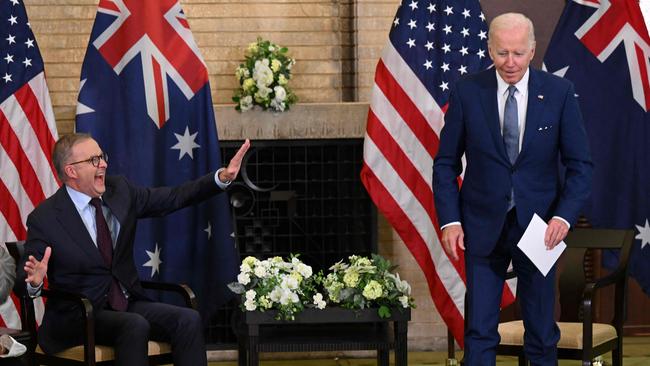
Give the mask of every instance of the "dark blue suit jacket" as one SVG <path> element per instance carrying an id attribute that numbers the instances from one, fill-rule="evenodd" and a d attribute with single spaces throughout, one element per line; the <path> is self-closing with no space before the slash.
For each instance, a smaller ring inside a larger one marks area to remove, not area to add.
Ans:
<path id="1" fill-rule="evenodd" d="M 107 267 L 64 186 L 38 206 L 29 216 L 27 221 L 28 233 L 26 245 L 26 254 L 41 259 L 47 245 L 52 248 L 48 271 L 48 287 L 80 294 L 88 298 L 96 311 L 105 308 L 107 293 L 114 275 L 125 288 L 133 299 L 146 298 L 139 281 L 133 257 L 133 248 L 138 218 L 163 216 L 181 208 L 200 202 L 222 191 L 214 181 L 214 173 L 176 187 L 144 188 L 134 186 L 122 176 L 106 176 L 106 191 L 101 197 L 120 223 L 120 231 L 114 248 L 113 269 Z M 40 346 L 47 352 L 52 353 L 82 343 L 79 309 L 66 302 L 49 299 L 46 304 L 44 318 L 38 333 Z"/>
<path id="2" fill-rule="evenodd" d="M 433 185 L 436 209 L 441 226 L 457 220 L 463 225 L 467 253 L 483 256 L 488 255 L 496 245 L 506 217 L 509 196 L 514 189 L 518 223 L 523 227 L 527 226 L 534 213 L 546 220 L 557 215 L 574 224 L 590 192 L 591 186 L 592 165 L 587 138 L 573 87 L 569 81 L 531 68 L 529 76 L 528 105 L 522 146 L 516 162 L 511 164 L 506 154 L 498 116 L 496 70 L 490 69 L 459 80 L 452 91 L 440 139 L 439 151 L 434 161 Z M 457 177 L 462 171 L 461 157 L 466 155 L 466 168 L 461 190 L 457 184 Z"/>

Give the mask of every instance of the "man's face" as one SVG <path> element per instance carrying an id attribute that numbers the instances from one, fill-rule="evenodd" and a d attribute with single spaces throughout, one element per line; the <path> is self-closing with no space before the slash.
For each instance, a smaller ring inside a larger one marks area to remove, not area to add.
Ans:
<path id="1" fill-rule="evenodd" d="M 520 81 L 526 72 L 533 57 L 535 51 L 534 44 L 531 45 L 528 38 L 528 26 L 522 25 L 509 29 L 503 29 L 495 30 L 488 47 L 490 56 L 498 73 L 505 82 L 512 85 Z"/>
<path id="2" fill-rule="evenodd" d="M 100 197 L 105 191 L 105 175 L 107 164 L 103 159 L 99 159 L 99 163 L 96 168 L 89 159 L 93 157 L 102 155 L 102 151 L 96 141 L 92 139 L 86 139 L 74 145 L 71 150 L 71 155 L 67 163 L 66 170 L 68 178 L 66 184 L 75 189 L 92 197 Z M 70 164 L 75 162 L 80 162 L 76 164 Z"/>

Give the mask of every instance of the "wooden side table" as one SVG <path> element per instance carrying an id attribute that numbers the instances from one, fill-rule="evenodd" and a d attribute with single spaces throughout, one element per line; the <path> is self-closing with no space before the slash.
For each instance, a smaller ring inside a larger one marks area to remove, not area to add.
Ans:
<path id="1" fill-rule="evenodd" d="M 392 316 L 386 319 L 378 317 L 377 309 L 352 310 L 340 308 L 327 308 L 322 310 L 316 309 L 306 309 L 296 317 L 295 321 L 283 321 L 275 319 L 277 311 L 255 312 L 245 312 L 242 317 L 244 330 L 238 337 L 238 366 L 259 366 L 259 352 L 302 352 L 364 350 L 376 350 L 378 366 L 389 366 L 389 351 L 394 348 L 395 356 L 395 366 L 407 366 L 408 351 L 407 340 L 408 322 L 411 316 L 410 309 L 391 309 Z M 388 333 L 389 322 L 393 322 L 393 337 Z"/>

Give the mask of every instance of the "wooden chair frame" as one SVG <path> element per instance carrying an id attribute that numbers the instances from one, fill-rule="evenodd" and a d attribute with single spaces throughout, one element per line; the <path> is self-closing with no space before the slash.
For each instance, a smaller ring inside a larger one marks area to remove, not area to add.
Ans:
<path id="1" fill-rule="evenodd" d="M 113 365 L 113 360 L 96 361 L 95 349 L 96 345 L 94 331 L 95 326 L 94 317 L 94 310 L 91 301 L 79 294 L 60 290 L 42 289 L 41 296 L 52 299 L 59 299 L 69 301 L 75 304 L 81 314 L 84 328 L 83 345 L 84 360 L 80 361 L 51 355 L 36 351 L 37 339 L 37 332 L 33 299 L 24 292 L 21 297 L 21 319 L 23 329 L 28 331 L 31 336 L 30 358 L 33 365 L 69 366 L 69 365 L 104 366 Z M 141 281 L 143 288 L 152 290 L 179 294 L 183 299 L 185 306 L 197 309 L 197 302 L 195 294 L 188 285 L 163 282 L 147 281 Z M 168 352 L 149 356 L 150 365 L 169 364 L 173 363 L 172 354 Z M 13 248 L 9 252 L 19 252 L 18 247 L 19 243 L 6 243 Z"/>
<path id="2" fill-rule="evenodd" d="M 576 228 L 571 231 L 565 241 L 567 245 L 567 254 L 582 261 L 587 250 L 619 249 L 619 262 L 617 268 L 607 276 L 588 282 L 585 279 L 583 266 L 568 266 L 559 274 L 560 286 L 559 294 L 561 299 L 575 298 L 573 308 L 563 305 L 560 321 L 568 321 L 577 318 L 577 322 L 582 324 L 583 349 L 563 348 L 558 347 L 558 359 L 582 360 L 582 366 L 591 366 L 594 358 L 612 350 L 613 366 L 622 366 L 622 354 L 623 324 L 625 319 L 628 266 L 629 257 L 634 239 L 634 232 L 630 230 Z M 592 345 L 593 329 L 594 296 L 599 290 L 614 285 L 614 316 L 610 324 L 616 329 L 617 337 L 596 346 Z M 506 345 L 500 344 L 497 348 L 497 354 L 504 355 L 517 356 L 520 366 L 527 365 L 522 345 Z M 455 359 L 454 340 L 453 335 L 448 331 L 448 359 Z M 512 271 L 507 273 L 506 279 L 515 278 L 516 274 Z"/>

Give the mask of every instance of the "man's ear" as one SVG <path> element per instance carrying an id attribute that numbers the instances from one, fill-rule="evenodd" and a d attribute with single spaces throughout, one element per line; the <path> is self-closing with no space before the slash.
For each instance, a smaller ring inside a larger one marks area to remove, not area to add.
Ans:
<path id="1" fill-rule="evenodd" d="M 71 165 L 66 165 L 64 169 L 64 172 L 67 178 L 68 179 L 75 178 L 79 177 L 77 175 L 76 169 Z"/>

